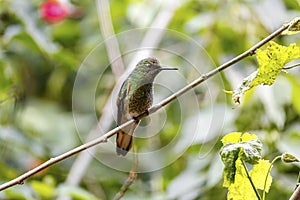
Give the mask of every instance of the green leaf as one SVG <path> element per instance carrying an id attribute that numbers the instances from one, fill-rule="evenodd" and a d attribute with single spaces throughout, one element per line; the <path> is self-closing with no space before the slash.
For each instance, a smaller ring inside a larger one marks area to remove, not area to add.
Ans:
<path id="1" fill-rule="evenodd" d="M 225 165 L 223 173 L 224 182 L 223 185 L 224 187 L 228 187 L 233 183 L 234 183 L 236 172 L 236 161 L 237 161 L 240 150 L 236 148 L 230 149 L 227 146 L 226 148 L 222 148 L 220 153 L 222 161 L 224 164 Z"/>
<path id="2" fill-rule="evenodd" d="M 286 30 L 281 34 L 284 35 L 291 35 L 299 33 L 300 29 L 300 17 L 298 17 L 294 19 L 288 24 L 290 24 L 287 30 Z"/>
<path id="3" fill-rule="evenodd" d="M 239 88 L 234 91 L 232 98 L 235 103 L 240 103 L 240 100 L 248 90 L 259 85 L 271 85 L 273 84 L 285 65 L 285 64 L 300 57 L 300 48 L 294 44 L 289 45 L 288 47 L 282 46 L 274 42 L 270 42 L 265 50 L 258 49 L 256 52 L 259 65 L 259 69 L 251 74 L 243 80 L 242 84 Z"/>
<path id="4" fill-rule="evenodd" d="M 260 153 L 262 148 L 262 144 L 258 139 L 256 135 L 247 133 L 243 134 L 241 133 L 235 132 L 229 134 L 222 138 L 223 146 L 220 152 L 221 158 L 225 166 L 223 174 L 224 182 L 223 187 L 227 187 L 235 181 L 236 169 L 236 160 L 241 159 L 245 162 L 252 164 L 256 164 L 261 157 Z"/>
<path id="5" fill-rule="evenodd" d="M 264 188 L 266 192 L 268 192 L 272 182 L 272 178 L 270 174 L 270 172 L 272 168 L 271 163 L 267 160 L 260 159 L 258 163 L 254 165 L 252 170 L 250 171 L 250 175 L 252 180 L 254 184 L 257 189 L 264 190 Z M 267 176 L 266 187 L 265 189 L 265 182 Z"/>

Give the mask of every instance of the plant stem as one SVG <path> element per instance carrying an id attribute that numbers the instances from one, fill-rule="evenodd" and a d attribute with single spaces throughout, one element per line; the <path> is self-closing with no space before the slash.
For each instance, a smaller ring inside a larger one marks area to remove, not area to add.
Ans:
<path id="1" fill-rule="evenodd" d="M 258 199 L 261 200 L 261 199 L 260 195 L 255 186 L 250 175 L 246 166 L 243 160 L 242 162 L 243 166 L 246 172 L 248 178 L 255 193 Z"/>
<path id="2" fill-rule="evenodd" d="M 266 188 L 267 180 L 270 173 L 272 167 L 277 160 L 281 159 L 281 156 L 276 156 L 278 157 L 275 157 L 272 161 L 270 166 L 267 172 L 264 184 L 263 195 L 262 200 L 265 200 Z"/>

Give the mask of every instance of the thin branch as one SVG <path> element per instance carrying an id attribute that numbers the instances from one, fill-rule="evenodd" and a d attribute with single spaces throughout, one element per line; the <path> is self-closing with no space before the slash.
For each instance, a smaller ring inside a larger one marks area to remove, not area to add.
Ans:
<path id="1" fill-rule="evenodd" d="M 137 117 L 138 121 L 139 120 L 145 117 L 149 114 L 151 114 L 155 112 L 175 99 L 196 86 L 205 81 L 209 78 L 218 73 L 238 62 L 244 58 L 253 55 L 257 49 L 274 38 L 279 35 L 285 30 L 289 27 L 289 23 L 284 25 L 248 50 L 238 56 L 227 62 L 215 69 L 203 75 L 177 92 L 173 94 L 164 100 L 150 108 L 149 111 L 144 113 Z M 136 120 L 132 119 L 125 123 L 113 129 L 102 136 L 95 139 L 87 143 L 77 147 L 69 151 L 49 160 L 33 169 L 18 177 L 4 184 L 0 185 L 0 191 L 10 187 L 17 184 L 22 184 L 24 180 L 42 170 L 56 163 L 72 156 L 80 152 L 96 145 L 100 143 L 106 142 L 108 138 L 112 137 L 114 135 L 120 130 L 133 123 Z M 299 191 L 300 194 L 300 188 Z"/>
<path id="2" fill-rule="evenodd" d="M 290 65 L 292 66 L 283 67 L 284 70 L 288 70 L 293 68 L 298 67 L 300 66 L 300 63 L 296 63 L 298 64 Z"/>
<path id="3" fill-rule="evenodd" d="M 132 183 L 133 183 L 137 176 L 137 172 L 138 160 L 137 152 L 135 148 L 134 149 L 134 160 L 132 168 L 129 173 L 129 175 L 127 179 L 120 189 L 120 191 L 115 195 L 114 200 L 118 200 L 122 198 Z"/>
<path id="4" fill-rule="evenodd" d="M 115 195 L 114 200 L 118 200 L 122 198 L 123 197 L 125 193 L 134 181 L 135 180 L 137 176 L 137 172 L 132 170 L 129 173 L 129 175 L 126 181 L 122 186 L 119 192 Z"/>

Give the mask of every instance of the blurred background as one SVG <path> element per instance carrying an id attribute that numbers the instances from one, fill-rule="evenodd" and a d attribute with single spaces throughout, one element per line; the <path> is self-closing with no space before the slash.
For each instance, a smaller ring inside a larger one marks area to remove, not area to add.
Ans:
<path id="1" fill-rule="evenodd" d="M 124 80 L 123 72 L 128 73 L 140 58 L 155 56 L 165 65 L 180 68 L 176 73 L 161 74 L 157 79 L 155 87 L 155 103 L 165 98 L 208 71 L 243 52 L 281 26 L 300 14 L 300 2 L 296 0 L 176 0 L 122 0 L 104 0 L 98 1 L 60 0 L 0 0 L 0 179 L 0 184 L 8 181 L 49 159 L 65 152 L 115 127 L 115 100 L 120 81 Z M 169 105 L 157 114 L 143 120 L 136 134 L 140 136 L 135 142 L 139 152 L 169 148 L 157 157 L 141 158 L 138 177 L 126 193 L 124 199 L 226 199 L 226 188 L 222 187 L 222 165 L 219 155 L 221 144 L 220 137 L 232 131 L 256 133 L 263 143 L 263 156 L 270 160 L 284 152 L 288 152 L 300 158 L 300 68 L 295 68 L 282 73 L 273 86 L 260 86 L 247 94 L 240 105 L 233 104 L 230 95 L 225 94 L 223 90 L 233 90 L 238 87 L 242 80 L 257 68 L 256 59 L 250 57 L 238 63 Z M 0 193 L 0 199 L 112 199 L 125 181 L 132 166 L 132 153 L 123 160 L 116 158 L 114 151 L 114 137 L 109 142 L 78 156 L 74 156 L 44 170 L 29 179 L 22 185 L 15 186 Z M 272 168 L 273 182 L 267 199 L 288 199 L 297 184 L 299 165 L 278 163 Z M 276 37 L 276 42 L 282 45 L 299 42 L 300 35 Z M 143 51 L 150 46 L 152 50 Z M 157 133 L 151 132 L 158 127 Z"/>

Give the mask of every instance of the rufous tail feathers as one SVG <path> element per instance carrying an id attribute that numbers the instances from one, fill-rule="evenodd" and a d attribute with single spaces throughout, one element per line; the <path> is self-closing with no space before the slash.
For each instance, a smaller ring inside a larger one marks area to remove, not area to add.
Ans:
<path id="1" fill-rule="evenodd" d="M 139 122 L 140 121 L 137 121 L 131 125 L 128 125 L 130 126 L 123 129 L 118 132 L 117 135 L 116 139 L 117 147 L 116 149 L 117 155 L 122 156 L 126 156 L 126 155 L 131 148 L 132 147 L 133 135 L 135 128 L 138 126 Z"/>
<path id="2" fill-rule="evenodd" d="M 117 143 L 117 147 L 116 149 L 117 155 L 122 156 L 126 156 L 126 155 L 131 148 L 132 144 L 132 135 L 127 134 L 123 131 L 121 130 L 117 133 L 117 137 L 116 141 Z"/>

